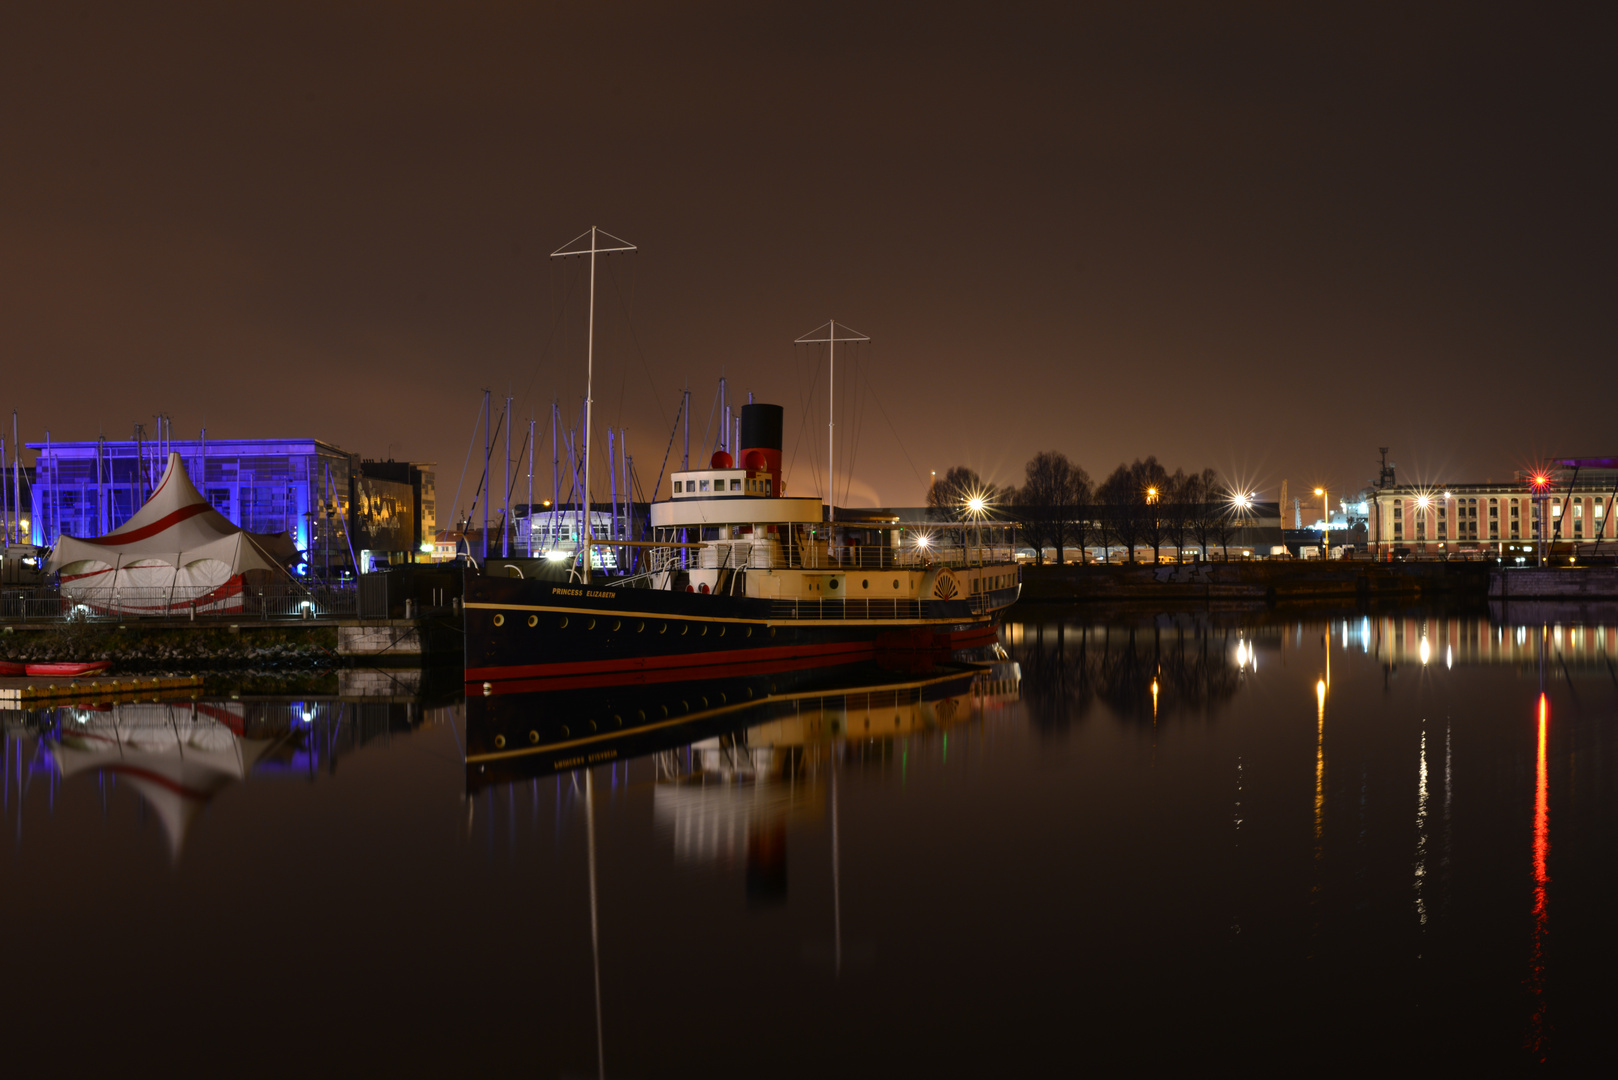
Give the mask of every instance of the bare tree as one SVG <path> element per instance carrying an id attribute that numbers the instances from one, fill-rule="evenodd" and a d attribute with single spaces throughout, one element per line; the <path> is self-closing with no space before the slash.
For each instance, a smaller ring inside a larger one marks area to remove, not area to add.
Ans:
<path id="1" fill-rule="evenodd" d="M 1072 544 L 1077 526 L 1075 518 L 1079 505 L 1089 503 L 1090 479 L 1083 469 L 1074 465 L 1059 451 L 1042 451 L 1029 461 L 1025 470 L 1025 484 L 1017 492 L 1015 501 L 1025 533 L 1036 540 L 1041 561 L 1043 557 L 1043 545 L 1047 540 L 1055 549 L 1056 559 L 1059 564 L 1065 561 L 1065 550 Z"/>
<path id="2" fill-rule="evenodd" d="M 1140 537 L 1143 518 L 1144 490 L 1137 486 L 1131 468 L 1121 463 L 1099 487 L 1096 492 L 1105 537 L 1109 543 L 1114 539 L 1127 550 L 1127 561 L 1133 564 L 1136 544 Z"/>
<path id="3" fill-rule="evenodd" d="M 1219 536 L 1219 525 L 1221 519 L 1228 509 L 1229 502 L 1216 471 L 1208 467 L 1197 477 L 1200 499 L 1191 517 L 1190 528 L 1199 545 L 1202 559 L 1211 558 L 1211 547 Z"/>
<path id="4" fill-rule="evenodd" d="M 1201 498 L 1201 474 L 1194 473 L 1189 475 L 1178 468 L 1167 481 L 1163 491 L 1162 507 L 1165 531 L 1176 549 L 1177 561 L 1181 558 L 1196 507 Z"/>

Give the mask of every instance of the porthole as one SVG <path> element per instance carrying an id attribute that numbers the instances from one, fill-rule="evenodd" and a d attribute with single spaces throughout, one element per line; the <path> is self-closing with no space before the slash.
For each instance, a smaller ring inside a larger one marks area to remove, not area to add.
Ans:
<path id="1" fill-rule="evenodd" d="M 527 620 L 527 625 L 531 628 L 537 627 L 538 619 L 537 615 L 530 615 Z"/>
<path id="2" fill-rule="evenodd" d="M 752 699 L 754 695 L 754 691 L 750 687 L 746 689 L 746 694 L 748 699 Z"/>
<path id="3" fill-rule="evenodd" d="M 689 629 L 688 625 L 682 623 L 680 627 L 680 634 L 683 636 L 687 634 Z"/>
<path id="4" fill-rule="evenodd" d="M 637 623 L 636 628 L 636 632 L 639 633 L 644 631 L 646 626 L 645 622 L 643 621 Z"/>
<path id="5" fill-rule="evenodd" d="M 646 720 L 646 714 L 644 710 L 637 710 L 636 715 L 638 721 L 643 722 Z"/>
<path id="6" fill-rule="evenodd" d="M 723 637 L 726 633 L 727 628 L 723 625 L 721 625 L 718 630 L 718 635 Z"/>
<path id="7" fill-rule="evenodd" d="M 769 636 L 773 638 L 776 636 L 776 627 L 769 627 Z"/>
<path id="8" fill-rule="evenodd" d="M 728 703 L 728 697 L 724 692 L 720 692 L 718 696 L 721 705 Z"/>
<path id="9" fill-rule="evenodd" d="M 564 724 L 561 728 L 562 734 L 565 737 L 570 734 L 570 730 L 569 726 Z"/>
<path id="10" fill-rule="evenodd" d="M 682 713 L 685 712 L 689 712 L 690 708 L 689 703 L 683 700 L 680 703 Z"/>
<path id="11" fill-rule="evenodd" d="M 699 700 L 702 708 L 707 708 L 709 705 L 709 700 L 706 696 L 702 696 Z"/>
<path id="12" fill-rule="evenodd" d="M 494 744 L 497 749 L 504 747 L 506 743 L 505 736 L 497 734 L 494 739 Z"/>
<path id="13" fill-rule="evenodd" d="M 658 633 L 661 634 L 666 633 L 668 627 L 668 623 L 660 623 L 658 629 Z"/>
<path id="14" fill-rule="evenodd" d="M 745 637 L 751 637 L 753 632 L 753 627 L 749 626 L 745 628 Z"/>
<path id="15" fill-rule="evenodd" d="M 708 628 L 706 624 L 701 626 L 699 632 L 699 636 L 706 636 Z"/>
<path id="16" fill-rule="evenodd" d="M 665 705 L 659 706 L 662 717 L 666 718 L 669 714 L 669 708 Z"/>
<path id="17" fill-rule="evenodd" d="M 597 722 L 593 719 L 589 721 L 589 726 L 591 731 L 597 730 Z"/>
<path id="18" fill-rule="evenodd" d="M 531 744 L 537 744 L 539 740 L 539 734 L 536 729 L 529 732 L 529 740 Z"/>
<path id="19" fill-rule="evenodd" d="M 611 631 L 615 632 L 619 630 L 621 626 L 621 620 L 613 620 L 611 627 Z"/>
<path id="20" fill-rule="evenodd" d="M 829 588 L 834 590 L 838 588 L 838 580 L 834 578 L 829 581 Z"/>
<path id="21" fill-rule="evenodd" d="M 503 626 L 505 620 L 503 614 L 496 613 L 493 617 L 493 624 L 497 627 Z"/>
<path id="22" fill-rule="evenodd" d="M 588 620 L 586 627 L 587 630 L 593 630 L 596 625 L 596 620 L 592 618 L 593 619 Z"/>
<path id="23" fill-rule="evenodd" d="M 615 726 L 620 727 L 624 726 L 622 716 L 618 714 L 614 714 L 613 719 Z"/>
<path id="24" fill-rule="evenodd" d="M 559 619 L 559 628 L 565 629 L 569 624 L 568 617 L 564 616 Z"/>
<path id="25" fill-rule="evenodd" d="M 867 589 L 869 588 L 869 579 L 862 579 L 862 588 Z"/>
<path id="26" fill-rule="evenodd" d="M 893 586 L 896 590 L 899 588 L 899 580 L 894 578 L 893 582 Z"/>

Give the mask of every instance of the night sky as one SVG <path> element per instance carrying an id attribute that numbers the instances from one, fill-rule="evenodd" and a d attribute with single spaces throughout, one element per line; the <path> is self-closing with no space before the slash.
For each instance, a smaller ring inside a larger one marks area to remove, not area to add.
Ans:
<path id="1" fill-rule="evenodd" d="M 1449 5 L 1055 5 L 1045 10 L 994 5 L 279 4 L 17 4 L 0 10 L 0 408 L 19 408 L 24 439 L 118 437 L 165 411 L 182 437 L 315 436 L 365 455 L 439 461 L 440 516 L 447 516 L 483 386 L 540 415 L 546 478 L 551 398 L 575 418 L 584 387 L 584 267 L 548 254 L 594 223 L 641 247 L 603 263 L 598 284 L 597 421 L 626 426 L 643 485 L 656 478 L 684 381 L 692 386 L 694 460 L 719 378 L 786 407 L 791 489 L 817 494 L 825 455 L 825 366 L 804 417 L 819 353 L 791 341 L 833 316 L 875 339 L 838 366 L 840 467 L 854 458 L 848 504 L 919 504 L 928 470 L 963 464 L 1012 483 L 1035 450 L 1062 449 L 1099 479 L 1123 460 L 1153 453 L 1172 469 L 1212 466 L 1243 486 L 1354 489 L 1376 475 L 1376 446 L 1391 445 L 1403 481 L 1496 480 L 1549 455 L 1618 454 L 1613 417 L 1615 31 L 1603 7 Z"/>

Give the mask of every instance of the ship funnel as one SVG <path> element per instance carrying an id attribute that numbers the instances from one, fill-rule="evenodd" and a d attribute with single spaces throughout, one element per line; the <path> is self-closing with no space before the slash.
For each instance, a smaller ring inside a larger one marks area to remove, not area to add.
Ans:
<path id="1" fill-rule="evenodd" d="M 747 468 L 773 474 L 776 480 L 776 490 L 779 490 L 784 422 L 784 411 L 781 405 L 754 403 L 745 405 L 741 408 L 740 459 Z"/>

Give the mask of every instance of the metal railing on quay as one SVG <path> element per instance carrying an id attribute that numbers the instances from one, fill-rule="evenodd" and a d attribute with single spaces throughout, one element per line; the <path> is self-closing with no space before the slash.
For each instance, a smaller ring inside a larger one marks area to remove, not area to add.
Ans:
<path id="1" fill-rule="evenodd" d="M 317 585 L 307 590 L 208 598 L 208 591 L 189 596 L 166 588 L 121 588 L 115 592 L 89 593 L 73 596 L 58 594 L 0 596 L 0 622 L 90 622 L 150 619 L 177 620 L 304 620 L 354 616 L 357 611 L 357 590 L 353 585 L 339 586 Z"/>

